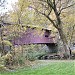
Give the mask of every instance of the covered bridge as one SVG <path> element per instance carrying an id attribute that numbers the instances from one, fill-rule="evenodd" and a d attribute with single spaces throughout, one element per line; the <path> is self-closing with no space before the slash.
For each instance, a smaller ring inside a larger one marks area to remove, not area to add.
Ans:
<path id="1" fill-rule="evenodd" d="M 23 45 L 36 44 L 46 44 L 50 50 L 51 51 L 55 49 L 56 49 L 56 44 L 57 42 L 55 36 L 52 36 L 51 34 L 51 30 L 45 29 L 38 29 L 35 27 L 31 28 L 30 26 L 26 26 L 26 30 L 18 37 L 15 37 L 12 41 L 13 45 Z"/>

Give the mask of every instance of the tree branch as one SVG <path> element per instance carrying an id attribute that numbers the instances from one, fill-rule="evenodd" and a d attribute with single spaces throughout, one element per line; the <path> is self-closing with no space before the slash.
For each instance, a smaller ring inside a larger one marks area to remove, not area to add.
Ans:
<path id="1" fill-rule="evenodd" d="M 47 4 L 50 5 L 48 6 L 54 9 L 54 7 L 52 1 L 48 0 L 47 0 Z"/>
<path id="2" fill-rule="evenodd" d="M 0 6 L 2 6 L 4 4 L 5 0 L 3 0 L 1 3 L 1 0 L 0 1 Z"/>
<path id="3" fill-rule="evenodd" d="M 75 5 L 75 3 L 73 4 L 68 6 L 61 9 L 59 14 L 61 14 L 62 10 L 63 10 Z"/>
<path id="4" fill-rule="evenodd" d="M 56 29 L 57 27 L 58 26 L 54 23 L 54 19 L 53 21 L 49 16 L 49 13 L 47 16 L 46 14 L 39 11 L 35 8 L 31 6 L 28 7 L 32 8 L 37 12 L 43 15 L 49 20 L 50 20 L 50 21 Z"/>

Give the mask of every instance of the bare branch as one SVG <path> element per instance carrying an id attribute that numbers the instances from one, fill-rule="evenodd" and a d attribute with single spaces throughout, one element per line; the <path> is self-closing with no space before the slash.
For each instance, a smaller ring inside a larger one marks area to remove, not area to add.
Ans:
<path id="1" fill-rule="evenodd" d="M 48 16 L 51 14 L 52 10 L 53 9 L 51 9 L 48 14 Z"/>
<path id="2" fill-rule="evenodd" d="M 2 1 L 0 0 L 0 6 L 2 6 L 4 4 L 5 0 Z"/>
<path id="3" fill-rule="evenodd" d="M 50 21 L 53 25 L 56 29 L 57 27 L 58 26 L 54 23 L 54 19 L 53 21 L 49 16 L 50 12 L 47 16 L 46 14 L 39 11 L 35 8 L 31 6 L 28 7 L 35 9 L 34 10 L 40 14 L 44 15 L 49 21 L 50 19 Z"/>
<path id="4" fill-rule="evenodd" d="M 66 9 L 75 5 L 75 2 L 74 4 L 67 6 L 61 9 L 59 14 L 61 14 L 61 12 L 65 9 Z"/>
<path id="5" fill-rule="evenodd" d="M 48 0 L 47 0 L 47 4 L 50 5 L 48 6 L 54 9 L 54 7 L 52 1 Z"/>
<path id="6" fill-rule="evenodd" d="M 10 23 L 2 21 L 1 20 L 1 24 L 2 26 L 11 25 L 18 25 L 15 23 Z"/>

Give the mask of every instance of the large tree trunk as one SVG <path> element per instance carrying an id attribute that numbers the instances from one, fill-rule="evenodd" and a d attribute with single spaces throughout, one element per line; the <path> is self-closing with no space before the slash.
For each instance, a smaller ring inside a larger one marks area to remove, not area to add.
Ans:
<path id="1" fill-rule="evenodd" d="M 55 26 L 59 33 L 61 39 L 63 43 L 63 47 L 65 51 L 65 54 L 70 56 L 70 53 L 67 41 L 66 37 L 63 31 L 63 28 L 60 16 L 58 13 L 56 6 L 55 5 L 54 12 L 56 16 L 57 22 L 56 21 L 56 26 L 53 24 Z"/>
<path id="2" fill-rule="evenodd" d="M 61 27 L 60 29 L 58 29 L 60 37 L 63 43 L 63 47 L 65 51 L 65 54 L 69 56 L 70 56 L 70 52 L 67 41 L 66 37 Z"/>

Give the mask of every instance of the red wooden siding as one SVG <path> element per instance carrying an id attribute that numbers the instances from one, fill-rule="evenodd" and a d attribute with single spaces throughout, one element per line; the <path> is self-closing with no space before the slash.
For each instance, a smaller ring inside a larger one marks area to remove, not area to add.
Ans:
<path id="1" fill-rule="evenodd" d="M 27 28 L 26 31 L 19 37 L 13 39 L 15 40 L 12 41 L 14 45 L 18 45 L 29 44 L 41 44 L 52 43 L 56 43 L 55 38 L 56 37 L 51 36 L 51 30 L 41 29 L 43 30 L 38 30 L 35 28 Z"/>

